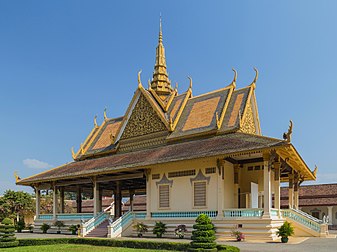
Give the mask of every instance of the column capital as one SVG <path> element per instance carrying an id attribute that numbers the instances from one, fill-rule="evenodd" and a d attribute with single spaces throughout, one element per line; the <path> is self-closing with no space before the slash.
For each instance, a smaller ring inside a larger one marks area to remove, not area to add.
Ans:
<path id="1" fill-rule="evenodd" d="M 269 151 L 267 152 L 263 152 L 263 161 L 269 161 L 270 159 L 270 157 L 271 155 Z"/>

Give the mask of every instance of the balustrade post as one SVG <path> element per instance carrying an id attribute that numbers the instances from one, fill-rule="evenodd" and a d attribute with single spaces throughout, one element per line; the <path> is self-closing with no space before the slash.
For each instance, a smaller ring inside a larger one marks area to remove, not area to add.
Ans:
<path id="1" fill-rule="evenodd" d="M 264 209 L 263 207 L 264 211 L 262 218 L 270 218 L 271 202 L 271 181 L 270 176 L 271 178 L 270 160 L 270 154 L 268 153 L 263 153 L 264 167 Z"/>

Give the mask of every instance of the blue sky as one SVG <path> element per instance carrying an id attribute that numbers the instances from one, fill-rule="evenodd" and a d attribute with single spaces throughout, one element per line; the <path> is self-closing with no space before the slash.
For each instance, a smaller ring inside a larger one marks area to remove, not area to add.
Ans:
<path id="1" fill-rule="evenodd" d="M 254 77 L 253 66 L 257 67 L 260 73 L 256 91 L 263 135 L 281 138 L 288 127 L 289 119 L 294 121 L 293 142 L 309 166 L 313 169 L 316 163 L 319 168 L 318 183 L 337 182 L 336 146 L 337 140 L 336 124 L 337 92 L 337 24 L 337 1 L 145 1 L 19 1 L 0 1 L 0 164 L 0 194 L 7 189 L 31 189 L 15 186 L 13 172 L 17 171 L 22 178 L 72 160 L 70 149 L 73 145 L 76 150 L 93 127 L 93 118 L 98 113 L 99 123 L 103 117 L 103 110 L 107 106 L 109 118 L 123 115 L 137 86 L 137 73 L 141 68 L 143 83 L 147 83 L 153 70 L 158 33 L 159 12 L 163 17 L 164 42 L 169 73 L 172 83 L 178 82 L 180 93 L 188 88 L 187 74 L 193 77 L 193 93 L 198 94 L 217 89 L 229 84 L 233 77 L 232 66 L 238 71 L 238 87 L 248 86 Z"/>

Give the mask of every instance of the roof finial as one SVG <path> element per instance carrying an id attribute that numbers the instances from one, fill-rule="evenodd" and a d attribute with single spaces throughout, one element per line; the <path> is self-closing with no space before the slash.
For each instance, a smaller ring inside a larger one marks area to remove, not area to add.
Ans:
<path id="1" fill-rule="evenodd" d="M 192 78 L 190 76 L 186 77 L 190 80 L 189 88 L 192 89 Z"/>
<path id="2" fill-rule="evenodd" d="M 95 115 L 94 120 L 94 127 L 97 128 L 98 127 L 97 120 L 97 115 Z"/>
<path id="3" fill-rule="evenodd" d="M 103 113 L 104 117 L 104 120 L 107 120 L 108 119 L 107 114 L 107 110 L 106 106 Z"/>
<path id="4" fill-rule="evenodd" d="M 235 90 L 236 86 L 237 74 L 237 72 L 233 67 L 232 70 L 234 72 L 234 76 L 233 80 L 231 84 L 232 85 L 233 85 Z"/>
<path id="5" fill-rule="evenodd" d="M 142 86 L 141 79 L 141 75 L 142 71 L 141 69 L 138 73 L 138 88 L 141 88 Z"/>
<path id="6" fill-rule="evenodd" d="M 162 43 L 162 17 L 160 12 L 160 25 L 159 29 L 160 27 L 159 34 L 159 43 Z"/>
<path id="7" fill-rule="evenodd" d="M 288 132 L 283 134 L 283 139 L 288 142 L 291 142 L 291 138 L 292 134 L 293 124 L 292 120 L 290 120 L 289 129 L 288 127 Z"/>
<path id="8" fill-rule="evenodd" d="M 75 155 L 74 147 L 71 148 L 72 158 L 75 159 L 76 157 L 76 153 Z"/>
<path id="9" fill-rule="evenodd" d="M 254 70 L 256 74 L 255 73 L 255 77 L 253 81 L 250 85 L 251 86 L 255 89 L 257 80 L 258 80 L 258 76 L 259 74 L 258 69 L 254 67 Z"/>

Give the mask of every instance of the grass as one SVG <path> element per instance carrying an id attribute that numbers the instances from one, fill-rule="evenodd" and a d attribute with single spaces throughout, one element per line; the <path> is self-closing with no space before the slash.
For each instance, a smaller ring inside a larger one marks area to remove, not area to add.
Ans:
<path id="1" fill-rule="evenodd" d="M 66 244 L 56 244 L 58 245 L 54 245 L 32 246 L 27 246 L 11 248 L 7 248 L 1 249 L 0 247 L 0 252 L 6 252 L 4 251 L 13 252 L 54 252 L 65 251 L 90 252 L 103 251 L 103 252 L 107 251 L 120 252 L 135 252 L 139 251 L 148 252 L 153 252 L 157 251 L 166 252 L 171 252 L 173 251 L 161 250 L 156 250 L 138 249 L 124 248 L 114 247 L 94 246 L 88 245 Z"/>

